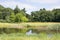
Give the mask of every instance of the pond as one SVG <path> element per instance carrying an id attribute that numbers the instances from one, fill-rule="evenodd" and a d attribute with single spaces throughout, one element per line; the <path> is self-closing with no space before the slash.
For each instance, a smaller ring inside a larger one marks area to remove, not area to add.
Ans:
<path id="1" fill-rule="evenodd" d="M 28 30 L 30 31 L 26 32 L 26 35 L 31 35 L 32 34 L 32 30 Z"/>
<path id="2" fill-rule="evenodd" d="M 28 30 L 30 31 L 26 32 L 26 35 L 30 36 L 31 35 L 35 35 L 33 36 L 38 35 L 39 35 L 41 37 L 42 34 L 44 34 L 43 32 L 41 35 L 41 32 L 38 34 L 35 32 L 34 34 L 32 30 Z M 55 35 L 53 33 L 46 33 L 47 38 L 51 38 Z"/>
<path id="3" fill-rule="evenodd" d="M 47 34 L 48 39 L 49 38 L 52 38 L 53 36 L 53 34 Z"/>

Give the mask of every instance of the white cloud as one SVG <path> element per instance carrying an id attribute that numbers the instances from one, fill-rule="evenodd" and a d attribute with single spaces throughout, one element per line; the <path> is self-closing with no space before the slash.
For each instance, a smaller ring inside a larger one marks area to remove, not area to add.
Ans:
<path id="1" fill-rule="evenodd" d="M 48 10 L 59 9 L 60 9 L 60 6 L 53 6 L 49 8 L 45 8 Z"/>
<path id="2" fill-rule="evenodd" d="M 60 6 L 56 6 L 53 8 L 60 8 Z"/>
<path id="3" fill-rule="evenodd" d="M 18 3 L 19 8 L 22 8 L 20 9 L 25 8 L 27 9 L 25 10 L 29 12 L 26 13 L 29 13 L 34 10 L 37 10 L 39 8 L 31 5 L 20 3 L 20 6 Z"/>
<path id="4" fill-rule="evenodd" d="M 56 9 L 60 9 L 60 6 L 54 6 L 51 8 Z"/>
<path id="5" fill-rule="evenodd" d="M 16 6 L 17 4 L 20 9 L 26 8 L 27 13 L 29 13 L 34 10 L 37 10 L 38 8 L 34 6 L 27 4 L 19 2 L 12 1 L 8 1 L 8 3 L 6 0 L 5 2 L 1 2 L 0 4 L 6 7 L 9 7 L 14 9 Z"/>
<path id="6" fill-rule="evenodd" d="M 43 7 L 45 7 L 46 9 L 50 9 L 50 10 L 54 8 L 60 8 L 60 6 L 54 5 L 56 6 L 52 5 L 54 6 L 51 6 L 52 4 L 56 4 L 60 2 L 59 0 L 24 0 L 30 3 L 29 4 L 20 2 L 19 0 L 16 1 L 12 0 L 5 1 L 7 0 L 3 1 L 5 2 L 0 2 L 0 4 L 6 7 L 9 7 L 14 9 L 16 6 L 17 4 L 18 6 L 18 7 L 22 9 L 22 8 L 26 8 L 27 13 L 30 13 L 32 11 L 38 10 Z M 36 6 L 31 5 L 33 4 L 29 5 L 31 2 L 36 4 L 36 3 L 42 4 L 46 4 L 46 5 L 49 4 L 47 5 L 51 4 L 51 5 L 47 7 L 44 5 L 44 6 L 41 5 L 40 7 L 38 4 L 36 5 L 38 6 L 34 5 Z"/>
<path id="7" fill-rule="evenodd" d="M 47 3 L 53 4 L 51 3 L 58 3 L 60 1 L 58 0 L 25 0 L 28 2 L 39 3 L 44 3 L 42 4 Z"/>

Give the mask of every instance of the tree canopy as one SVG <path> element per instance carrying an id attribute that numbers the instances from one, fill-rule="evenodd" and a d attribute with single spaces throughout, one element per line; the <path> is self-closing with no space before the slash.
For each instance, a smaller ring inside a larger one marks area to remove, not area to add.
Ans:
<path id="1" fill-rule="evenodd" d="M 25 8 L 21 9 L 20 10 L 18 6 L 16 6 L 16 8 L 14 10 L 10 8 L 6 8 L 1 5 L 0 6 L 0 22 L 13 22 L 11 23 L 18 22 L 60 22 L 60 9 L 47 10 L 44 8 L 37 11 L 32 11 L 30 16 L 28 12 L 27 14 Z"/>

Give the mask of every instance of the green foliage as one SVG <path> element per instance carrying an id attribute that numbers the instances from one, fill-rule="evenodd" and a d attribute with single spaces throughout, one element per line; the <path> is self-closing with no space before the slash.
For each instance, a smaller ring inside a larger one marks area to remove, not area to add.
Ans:
<path id="1" fill-rule="evenodd" d="M 10 22 L 15 22 L 16 17 L 15 17 L 14 13 L 11 13 L 10 18 L 9 17 Z"/>
<path id="2" fill-rule="evenodd" d="M 60 15 L 60 9 L 55 9 L 51 11 L 49 10 L 47 10 L 43 8 L 44 9 L 41 9 L 38 11 L 31 12 L 31 17 L 32 15 L 31 21 L 33 21 L 36 22 L 34 21 L 41 22 L 60 22 L 60 17 L 59 19 Z"/>
<path id="3" fill-rule="evenodd" d="M 23 15 L 21 14 L 23 13 L 19 13 L 17 14 L 16 15 L 16 22 L 25 22 L 29 20 Z"/>
<path id="4" fill-rule="evenodd" d="M 20 10 L 17 5 L 15 9 L 14 10 L 15 15 L 16 14 L 20 12 Z"/>
<path id="5" fill-rule="evenodd" d="M 24 17 L 23 16 L 21 20 L 23 21 L 21 22 L 27 22 L 28 20 L 25 16 Z"/>
<path id="6" fill-rule="evenodd" d="M 4 8 L 1 4 L 0 6 L 0 11 L 1 13 L 4 9 Z"/>
<path id="7" fill-rule="evenodd" d="M 27 22 L 28 20 L 27 16 L 26 18 L 26 13 L 25 8 L 21 10 L 18 8 L 18 6 L 16 6 L 16 7 L 13 11 L 11 8 L 4 8 L 4 7 L 0 5 L 0 22 L 4 22 L 2 21 L 5 20 L 5 22 L 13 22 L 11 23 L 16 22 Z"/>
<path id="8" fill-rule="evenodd" d="M 60 9 L 54 9 L 50 11 L 51 10 L 47 10 L 44 8 L 37 11 L 33 11 L 32 10 L 31 15 L 27 14 L 25 8 L 21 9 L 20 10 L 18 6 L 16 6 L 16 8 L 14 10 L 10 8 L 6 8 L 1 5 L 0 6 L 0 20 L 6 20 L 4 21 L 7 22 L 28 22 L 26 21 L 33 22 L 60 22 Z M 2 22 L 3 21 L 1 21 L 1 22 Z"/>

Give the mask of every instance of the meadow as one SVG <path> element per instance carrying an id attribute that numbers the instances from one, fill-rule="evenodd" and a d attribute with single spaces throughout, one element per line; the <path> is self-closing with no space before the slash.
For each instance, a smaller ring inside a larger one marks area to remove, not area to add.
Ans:
<path id="1" fill-rule="evenodd" d="M 0 33 L 0 40 L 60 40 L 60 34 L 56 35 L 58 34 L 53 34 L 53 35 L 49 37 L 47 34 L 43 33 L 35 35 L 30 35 L 30 36 L 22 34 L 16 33 L 18 34 L 3 34 L 1 35 Z"/>
<path id="2" fill-rule="evenodd" d="M 57 23 L 51 22 L 29 22 L 25 23 L 27 22 L 23 22 L 21 23 L 0 23 L 0 28 L 23 28 L 30 27 L 34 28 L 45 27 L 50 27 L 57 26 L 55 27 L 60 26 L 60 23 L 56 22 Z"/>
<path id="3" fill-rule="evenodd" d="M 29 22 L 28 23 L 0 23 L 0 32 L 3 32 L 0 34 L 0 40 L 60 40 L 60 23 L 54 23 L 53 22 L 51 23 L 49 22 L 47 23 L 47 22 L 44 22 L 44 23 L 39 23 L 39 22 L 37 22 L 36 23 L 34 22 L 32 23 L 32 22 L 29 23 Z M 30 35 L 26 35 L 26 32 L 31 29 L 33 29 L 33 32 L 34 32 L 33 34 Z M 27 30 L 21 30 L 21 31 L 24 31 L 24 32 L 20 32 L 20 29 L 27 29 Z M 18 30 L 18 32 L 15 31 Z M 36 32 L 38 31 L 39 33 Z M 13 30 L 11 28 L 13 28 Z M 35 32 L 36 34 L 34 34 Z M 42 32 L 43 29 L 43 32 Z M 8 30 L 10 30 L 8 31 Z M 44 31 L 44 30 L 46 30 Z M 11 31 L 9 32 L 9 31 Z M 5 29 L 4 28 L 5 28 Z M 7 29 L 6 28 L 7 28 Z M 16 28 L 17 28 L 17 29 Z M 1 29 L 2 29 L 2 30 Z M 19 29 L 19 30 L 18 29 Z M 36 29 L 36 30 L 35 30 Z M 14 31 L 13 31 L 14 30 Z M 10 33 L 11 32 L 11 33 Z"/>

